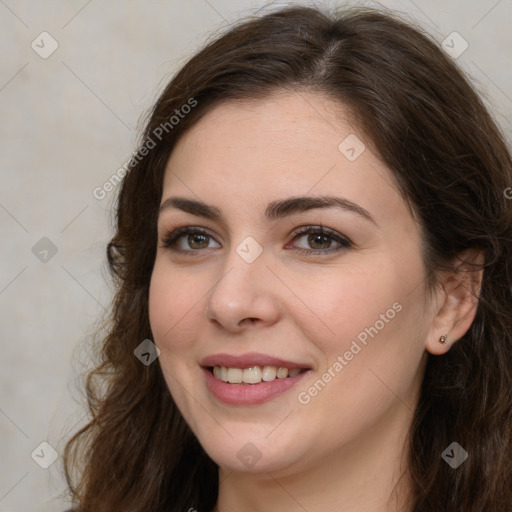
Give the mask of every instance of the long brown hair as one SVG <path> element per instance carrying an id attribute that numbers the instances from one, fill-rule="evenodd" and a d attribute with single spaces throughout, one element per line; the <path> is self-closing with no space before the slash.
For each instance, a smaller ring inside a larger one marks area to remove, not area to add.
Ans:
<path id="1" fill-rule="evenodd" d="M 211 41 L 185 64 L 166 87 L 149 116 L 139 151 L 132 159 L 116 202 L 116 231 L 106 251 L 116 290 L 106 330 L 98 339 L 98 366 L 87 375 L 86 388 L 91 420 L 68 440 L 64 456 L 65 471 L 73 501 L 79 512 L 208 511 L 215 507 L 218 491 L 218 466 L 207 456 L 174 404 L 157 363 L 145 367 L 134 355 L 134 350 L 144 339 L 153 339 L 148 318 L 148 291 L 157 245 L 156 222 L 166 162 L 180 136 L 215 106 L 230 100 L 258 100 L 280 90 L 320 92 L 349 109 L 371 146 L 394 174 L 403 196 L 422 226 L 425 275 L 430 291 L 437 285 L 436 275 L 466 249 L 477 248 L 485 255 L 483 280 L 476 317 L 468 332 L 443 357 L 429 354 L 421 394 L 410 431 L 409 463 L 414 485 L 413 512 L 511 512 L 512 501 L 512 203 L 503 192 L 512 186 L 512 160 L 502 134 L 463 73 L 430 36 L 394 15 L 378 10 L 357 8 L 330 12 L 310 7 L 292 6 L 249 18 Z M 456 440 L 470 455 L 460 467 L 454 470 L 441 458 L 442 451 Z"/>

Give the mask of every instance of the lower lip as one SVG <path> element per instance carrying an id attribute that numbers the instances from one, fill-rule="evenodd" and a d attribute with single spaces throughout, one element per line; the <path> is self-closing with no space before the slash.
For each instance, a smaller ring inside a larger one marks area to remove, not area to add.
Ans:
<path id="1" fill-rule="evenodd" d="M 212 394 L 221 402 L 232 405 L 250 405 L 262 403 L 268 401 L 290 389 L 297 383 L 307 374 L 312 370 L 308 370 L 299 374 L 294 377 L 289 377 L 282 379 L 278 378 L 272 381 L 263 381 L 257 384 L 234 384 L 228 383 L 216 378 L 209 369 L 203 367 L 202 369 L 205 375 L 207 386 Z"/>

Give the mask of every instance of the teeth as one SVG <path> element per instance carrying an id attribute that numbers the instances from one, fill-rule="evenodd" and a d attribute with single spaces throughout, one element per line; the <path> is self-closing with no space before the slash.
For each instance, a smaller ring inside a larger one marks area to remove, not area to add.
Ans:
<path id="1" fill-rule="evenodd" d="M 234 383 L 258 384 L 263 381 L 272 381 L 277 378 L 281 379 L 289 377 L 294 377 L 301 373 L 304 370 L 297 368 L 290 370 L 282 367 L 268 366 L 261 367 L 259 366 L 255 366 L 243 369 L 239 368 L 230 368 L 217 366 L 213 366 L 213 373 L 216 378 L 225 382 Z"/>
<path id="2" fill-rule="evenodd" d="M 279 368 L 277 371 L 277 378 L 286 378 L 288 375 L 288 369 L 286 368 Z"/>
<path id="3" fill-rule="evenodd" d="M 228 379 L 227 374 L 227 368 L 225 367 L 220 367 L 220 371 L 219 378 L 227 382 Z"/>
<path id="4" fill-rule="evenodd" d="M 228 381 L 227 373 L 227 369 L 228 368 L 224 367 L 215 366 L 213 369 L 214 376 L 217 378 L 226 382 Z"/>
<path id="5" fill-rule="evenodd" d="M 265 366 L 263 369 L 263 375 L 262 377 L 263 381 L 271 381 L 275 379 L 277 374 L 277 368 L 272 366 Z"/>
<path id="6" fill-rule="evenodd" d="M 243 379 L 243 370 L 238 368 L 231 368 L 227 369 L 227 381 L 231 383 L 242 383 Z"/>
<path id="7" fill-rule="evenodd" d="M 248 368 L 243 370 L 243 379 L 242 377 L 243 382 L 251 384 L 255 384 L 261 382 L 262 378 L 262 373 L 261 369 L 257 366 L 253 366 L 255 367 Z"/>

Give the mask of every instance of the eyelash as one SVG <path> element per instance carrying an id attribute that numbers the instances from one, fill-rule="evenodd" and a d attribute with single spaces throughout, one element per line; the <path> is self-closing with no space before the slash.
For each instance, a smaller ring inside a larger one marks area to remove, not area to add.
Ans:
<path id="1" fill-rule="evenodd" d="M 297 249 L 297 252 L 302 255 L 312 255 L 310 254 L 321 255 L 330 254 L 351 248 L 353 244 L 347 238 L 340 235 L 334 231 L 322 226 L 305 226 L 295 231 L 292 241 L 293 241 L 305 234 L 317 234 L 331 239 L 340 244 L 337 248 L 330 248 L 326 250 L 316 249 Z M 201 255 L 199 253 L 207 249 L 196 249 L 184 250 L 175 248 L 174 246 L 177 240 L 183 235 L 196 234 L 203 235 L 215 239 L 205 229 L 192 226 L 186 226 L 177 229 L 166 234 L 163 240 L 162 247 L 177 253 L 192 255 L 192 253 L 197 253 L 193 256 Z"/>

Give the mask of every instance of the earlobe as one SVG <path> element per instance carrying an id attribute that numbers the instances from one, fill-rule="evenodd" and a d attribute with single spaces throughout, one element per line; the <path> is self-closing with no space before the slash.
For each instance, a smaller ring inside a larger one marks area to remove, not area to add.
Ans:
<path id="1" fill-rule="evenodd" d="M 483 252 L 472 249 L 461 254 L 453 271 L 445 273 L 438 296 L 440 306 L 432 323 L 425 347 L 428 352 L 435 355 L 441 355 L 449 351 L 452 345 L 466 334 L 474 320 L 478 308 L 480 292 L 482 283 L 484 258 Z"/>

